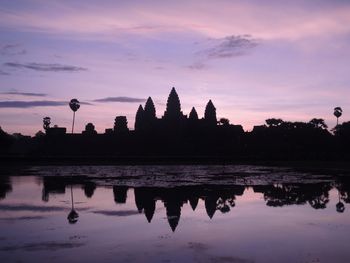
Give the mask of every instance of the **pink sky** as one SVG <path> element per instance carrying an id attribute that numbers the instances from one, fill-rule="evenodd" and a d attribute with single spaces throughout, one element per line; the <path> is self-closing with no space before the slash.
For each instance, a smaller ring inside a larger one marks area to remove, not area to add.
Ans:
<path id="1" fill-rule="evenodd" d="M 72 115 L 68 106 L 51 102 L 63 102 L 76 98 L 92 105 L 82 105 L 77 114 L 77 132 L 81 131 L 88 122 L 93 122 L 100 133 L 113 126 L 115 115 L 126 115 L 131 129 L 139 103 L 133 101 L 151 96 L 156 103 L 158 117 L 163 116 L 166 100 L 172 86 L 176 87 L 180 97 L 184 113 L 188 114 L 193 105 L 197 108 L 199 116 L 203 116 L 205 104 L 212 98 L 219 117 L 225 117 L 235 124 L 242 124 L 245 130 L 250 130 L 255 125 L 263 124 L 265 119 L 275 117 L 293 121 L 308 121 L 314 117 L 324 118 L 330 127 L 334 127 L 333 107 L 341 106 L 344 112 L 341 121 L 348 121 L 349 89 L 350 76 L 348 72 L 350 57 L 350 4 L 346 1 L 264 1 L 264 5 L 259 1 L 68 1 L 29 0 L 25 1 L 5 0 L 0 2 L 0 126 L 6 131 L 33 134 L 41 129 L 43 116 L 51 116 L 53 124 L 70 128 Z M 106 97 L 127 97 L 132 99 L 122 102 L 95 102 Z M 48 101 L 49 106 L 38 106 L 38 101 Z M 23 100 L 28 107 L 23 107 Z"/>

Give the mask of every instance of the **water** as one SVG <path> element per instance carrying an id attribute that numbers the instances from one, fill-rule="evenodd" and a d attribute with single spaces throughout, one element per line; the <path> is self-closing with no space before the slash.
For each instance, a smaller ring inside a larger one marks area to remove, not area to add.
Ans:
<path id="1" fill-rule="evenodd" d="M 184 262 L 345 262 L 350 262 L 350 205 L 350 176 L 342 175 L 312 174 L 284 168 L 271 168 L 252 166 L 147 166 L 123 167 L 103 166 L 57 167 L 47 167 L 3 168 L 0 172 L 0 257 L 2 262 Z"/>

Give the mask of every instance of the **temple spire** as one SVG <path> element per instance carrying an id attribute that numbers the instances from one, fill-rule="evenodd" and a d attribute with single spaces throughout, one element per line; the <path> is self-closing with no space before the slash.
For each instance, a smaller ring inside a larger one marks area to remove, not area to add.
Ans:
<path id="1" fill-rule="evenodd" d="M 153 101 L 151 97 L 149 97 L 146 102 L 144 111 L 145 115 L 145 116 L 148 120 L 155 119 L 156 117 L 156 112 L 155 107 Z"/>
<path id="2" fill-rule="evenodd" d="M 136 114 L 135 121 L 135 130 L 141 130 L 143 128 L 144 116 L 144 110 L 142 106 L 143 105 L 139 105 L 139 107 Z"/>
<path id="3" fill-rule="evenodd" d="M 174 87 L 173 87 L 170 93 L 167 101 L 167 105 L 164 117 L 168 119 L 177 119 L 181 118 L 182 115 L 183 117 L 181 110 L 181 106 L 179 98 L 177 93 Z"/>
<path id="4" fill-rule="evenodd" d="M 198 120 L 198 115 L 196 110 L 193 106 L 189 115 L 189 119 L 190 121 L 194 121 Z"/>
<path id="5" fill-rule="evenodd" d="M 205 111 L 204 118 L 207 123 L 207 124 L 211 125 L 215 125 L 217 124 L 216 109 L 211 100 L 210 99 L 206 106 Z"/>

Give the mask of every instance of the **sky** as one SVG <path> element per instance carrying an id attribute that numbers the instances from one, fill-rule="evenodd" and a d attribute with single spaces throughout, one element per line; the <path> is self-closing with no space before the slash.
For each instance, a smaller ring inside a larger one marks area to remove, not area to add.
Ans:
<path id="1" fill-rule="evenodd" d="M 115 117 L 120 115 L 127 116 L 129 129 L 133 129 L 135 116 L 138 106 L 151 96 L 155 104 L 158 118 L 163 116 L 167 98 L 172 87 L 176 88 L 180 98 L 183 113 L 188 115 L 193 105 L 197 110 L 199 117 L 203 117 L 206 103 L 211 99 L 216 107 L 218 118 L 225 117 L 233 124 L 241 124 L 248 132 L 255 125 L 262 125 L 267 118 L 281 118 L 287 121 L 308 121 L 315 117 L 325 119 L 330 128 L 335 126 L 334 107 L 340 106 L 344 110 L 340 122 L 349 120 L 350 88 L 350 1 L 344 0 L 285 1 L 275 0 L 249 0 L 245 1 L 223 0 L 179 0 L 175 1 L 159 0 L 128 1 L 106 0 L 95 1 L 89 0 L 0 0 L 0 127 L 7 132 L 32 135 L 41 130 L 43 117 L 50 116 L 52 124 L 70 128 L 73 114 L 68 105 L 70 99 L 77 98 L 82 104 L 76 115 L 76 131 L 81 132 L 87 123 L 92 122 L 99 133 L 113 126 Z"/>

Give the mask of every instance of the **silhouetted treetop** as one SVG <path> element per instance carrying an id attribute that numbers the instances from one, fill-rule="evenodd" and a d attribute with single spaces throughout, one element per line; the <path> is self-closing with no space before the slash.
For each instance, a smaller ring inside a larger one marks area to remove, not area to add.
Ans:
<path id="1" fill-rule="evenodd" d="M 219 122 L 221 126 L 222 125 L 225 126 L 229 126 L 229 120 L 226 118 L 220 118 Z"/>
<path id="2" fill-rule="evenodd" d="M 268 119 L 265 121 L 269 128 L 270 127 L 277 127 L 283 124 L 284 123 L 282 119 L 271 118 L 269 119 Z"/>
<path id="3" fill-rule="evenodd" d="M 80 108 L 80 102 L 76 99 L 75 98 L 73 99 L 69 102 L 69 105 L 72 111 L 75 112 Z"/>
<path id="4" fill-rule="evenodd" d="M 50 128 L 51 120 L 51 118 L 49 117 L 44 117 L 43 120 L 43 127 L 45 131 Z"/>
<path id="5" fill-rule="evenodd" d="M 309 124 L 314 128 L 321 129 L 327 129 L 328 127 L 323 119 L 313 118 L 314 119 L 310 120 Z"/>
<path id="6" fill-rule="evenodd" d="M 95 131 L 95 127 L 92 123 L 88 123 L 85 127 L 85 131 L 83 131 L 84 134 L 88 134 L 92 135 L 93 134 L 97 134 L 96 129 Z"/>
<path id="7" fill-rule="evenodd" d="M 198 120 L 198 115 L 196 110 L 193 106 L 189 115 L 189 120 L 194 121 Z"/>
<path id="8" fill-rule="evenodd" d="M 211 100 L 210 99 L 206 106 L 205 111 L 204 118 L 207 123 L 211 125 L 215 125 L 217 124 L 216 109 Z"/>
<path id="9" fill-rule="evenodd" d="M 334 116 L 337 118 L 341 117 L 342 113 L 342 108 L 340 107 L 335 107 L 334 110 Z"/>
<path id="10" fill-rule="evenodd" d="M 339 123 L 339 118 L 340 116 L 341 118 L 342 114 L 343 111 L 341 107 L 335 107 L 334 109 L 334 113 L 333 113 L 334 115 L 337 119 L 337 127 Z"/>
<path id="11" fill-rule="evenodd" d="M 343 122 L 343 123 L 336 126 L 333 130 L 336 136 L 342 136 L 342 137 L 350 139 L 350 121 L 348 122 Z"/>
<path id="12" fill-rule="evenodd" d="M 164 114 L 164 116 L 165 118 L 176 119 L 180 118 L 182 115 L 180 101 L 177 93 L 174 87 L 173 87 L 169 95 L 167 102 L 166 110 Z"/>
<path id="13" fill-rule="evenodd" d="M 40 129 L 35 135 L 36 138 L 41 138 L 41 137 L 45 136 L 45 132 L 44 134 Z"/>
<path id="14" fill-rule="evenodd" d="M 156 111 L 153 101 L 151 97 L 149 97 L 146 102 L 144 111 L 145 115 L 146 118 L 149 119 L 155 119 L 156 117 Z"/>

